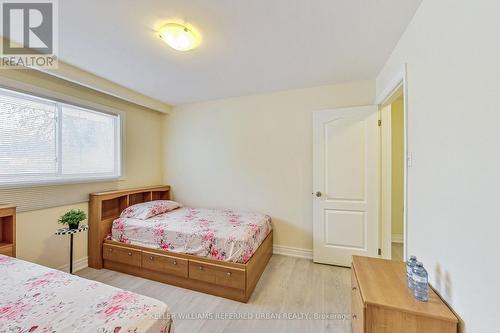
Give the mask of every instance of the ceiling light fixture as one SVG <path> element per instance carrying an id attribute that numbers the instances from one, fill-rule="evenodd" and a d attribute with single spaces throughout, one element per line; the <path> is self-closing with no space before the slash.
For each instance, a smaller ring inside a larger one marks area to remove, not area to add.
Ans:
<path id="1" fill-rule="evenodd" d="M 159 34 L 162 39 L 171 47 L 176 50 L 181 51 L 187 51 L 192 49 L 199 45 L 199 38 L 195 32 L 187 27 L 183 25 L 176 23 L 168 23 L 159 28 Z"/>

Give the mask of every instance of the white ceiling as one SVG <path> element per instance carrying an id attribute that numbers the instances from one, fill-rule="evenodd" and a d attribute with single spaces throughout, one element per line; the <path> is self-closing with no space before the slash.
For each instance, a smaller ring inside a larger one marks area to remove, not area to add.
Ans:
<path id="1" fill-rule="evenodd" d="M 60 39 L 59 44 L 61 60 L 151 97 L 173 105 L 197 101 L 337 83 L 365 79 L 374 79 L 396 44 L 422 0 L 64 0 L 59 2 Z M 201 32 L 203 40 L 199 48 L 185 53 L 172 50 L 155 34 L 155 26 L 171 19 L 184 20 L 193 25 Z"/>

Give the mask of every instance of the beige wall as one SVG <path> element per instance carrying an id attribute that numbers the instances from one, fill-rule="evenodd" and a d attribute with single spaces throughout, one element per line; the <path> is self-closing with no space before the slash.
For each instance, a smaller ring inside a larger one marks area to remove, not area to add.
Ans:
<path id="1" fill-rule="evenodd" d="M 58 236 L 54 235 L 55 230 L 62 227 L 57 222 L 58 217 L 62 215 L 67 211 L 71 209 L 80 209 L 88 213 L 88 203 L 80 203 L 78 204 L 20 213 L 17 216 L 17 257 L 26 260 L 56 268 L 63 266 L 69 262 L 69 236 Z M 87 232 L 82 232 L 74 236 L 74 260 L 79 260 L 87 257 Z"/>
<path id="2" fill-rule="evenodd" d="M 51 77 L 49 75 L 29 70 L 4 70 L 0 72 L 1 77 L 11 79 L 77 98 L 117 109 L 123 111 L 125 116 L 125 127 L 124 131 L 125 145 L 125 175 L 123 180 L 109 185 L 113 188 L 126 188 L 140 186 L 161 184 L 163 175 L 162 155 L 163 151 L 162 136 L 162 120 L 166 115 L 86 88 Z M 28 260 L 52 267 L 59 267 L 68 263 L 68 237 L 56 236 L 52 234 L 59 227 L 57 223 L 58 217 L 71 208 L 87 210 L 87 203 L 76 203 L 71 205 L 27 212 L 18 214 L 17 239 L 18 245 L 17 252 L 19 258 Z M 86 234 L 79 234 L 75 239 L 75 261 L 87 257 L 87 251 Z M 4 202 L 6 198 L 0 198 L 0 202 Z"/>
<path id="3" fill-rule="evenodd" d="M 412 21 L 377 79 L 377 90 L 380 94 L 407 63 L 408 82 L 409 150 L 414 160 L 409 170 L 408 217 L 408 253 L 417 255 L 428 269 L 431 282 L 463 319 L 468 333 L 497 331 L 500 326 L 500 289 L 497 284 L 500 271 L 498 263 L 498 238 L 500 234 L 499 190 L 500 186 L 500 115 L 498 102 L 500 94 L 500 2 L 493 0 L 461 1 L 424 0 Z"/>
<path id="4" fill-rule="evenodd" d="M 338 107 L 372 104 L 374 99 L 374 82 L 366 81 L 346 84 L 225 99 L 176 107 L 165 119 L 165 179 L 172 185 L 175 198 L 188 205 L 207 207 L 229 207 L 266 213 L 273 217 L 275 244 L 312 250 L 312 111 Z"/>
<path id="5" fill-rule="evenodd" d="M 393 235 L 397 235 L 403 238 L 403 218 L 404 196 L 404 102 L 402 94 L 391 105 L 391 137 L 392 145 L 391 158 L 392 162 L 391 171 L 391 230 Z"/>

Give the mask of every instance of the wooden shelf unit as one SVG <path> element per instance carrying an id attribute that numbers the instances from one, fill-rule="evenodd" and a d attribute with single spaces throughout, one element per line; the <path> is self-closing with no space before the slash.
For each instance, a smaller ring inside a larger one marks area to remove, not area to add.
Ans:
<path id="1" fill-rule="evenodd" d="M 16 207 L 9 205 L 0 205 L 0 254 L 6 255 L 14 257 L 16 256 Z"/>
<path id="2" fill-rule="evenodd" d="M 429 302 L 421 302 L 416 300 L 406 285 L 405 263 L 401 262 L 367 257 L 353 256 L 352 273 L 352 291 L 351 295 L 352 317 L 352 333 L 361 333 L 457 333 L 458 319 L 433 289 L 429 287 Z"/>

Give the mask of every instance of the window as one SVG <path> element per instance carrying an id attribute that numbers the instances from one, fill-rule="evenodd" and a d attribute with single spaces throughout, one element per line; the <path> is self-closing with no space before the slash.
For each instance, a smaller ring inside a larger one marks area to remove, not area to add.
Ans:
<path id="1" fill-rule="evenodd" d="M 0 88 L 0 185 L 36 184 L 116 179 L 121 176 L 120 116 L 96 111 L 68 104 L 45 99 Z"/>

